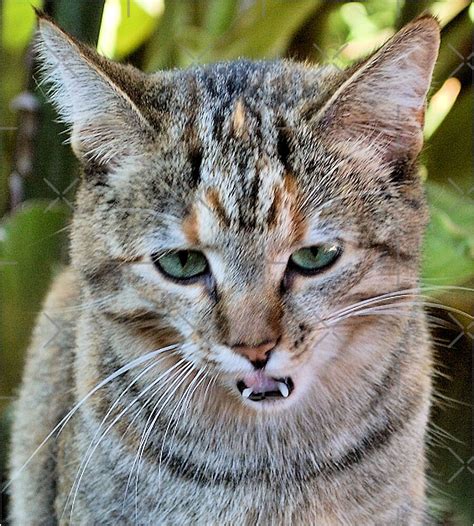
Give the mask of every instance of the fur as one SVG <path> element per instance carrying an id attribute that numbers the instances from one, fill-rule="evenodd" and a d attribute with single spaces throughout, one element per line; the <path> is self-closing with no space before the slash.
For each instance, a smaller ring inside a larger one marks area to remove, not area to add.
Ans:
<path id="1" fill-rule="evenodd" d="M 104 59 L 60 30 L 50 19 L 39 17 L 38 48 L 52 96 L 62 118 L 70 125 L 73 147 L 84 168 L 72 225 L 71 267 L 57 279 L 43 310 L 60 324 L 61 332 L 54 340 L 44 318 L 40 318 L 29 353 L 14 422 L 11 462 L 12 519 L 14 524 L 215 524 L 420 525 L 428 522 L 425 483 L 425 435 L 431 396 L 431 347 L 418 288 L 422 238 L 428 213 L 416 163 L 422 144 L 423 112 L 439 44 L 439 27 L 433 18 L 426 16 L 409 23 L 379 51 L 346 71 L 286 61 L 260 62 L 239 61 L 149 75 Z M 278 340 L 264 371 L 274 378 L 291 376 L 296 387 L 287 400 L 262 404 L 243 399 L 235 385 L 255 369 L 236 347 Z M 213 274 L 186 286 L 165 278 L 154 265 L 153 254 L 189 248 L 204 251 Z M 342 255 L 330 269 L 310 277 L 288 271 L 289 256 L 302 247 L 335 242 L 343 247 Z M 41 442 L 73 410 L 62 430 Z"/>

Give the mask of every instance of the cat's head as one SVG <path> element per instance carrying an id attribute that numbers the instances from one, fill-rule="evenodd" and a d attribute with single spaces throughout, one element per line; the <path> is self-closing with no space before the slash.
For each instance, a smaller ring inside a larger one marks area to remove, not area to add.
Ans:
<path id="1" fill-rule="evenodd" d="M 260 62 L 240 61 L 148 75 L 129 67 L 112 63 L 71 38 L 45 18 L 40 19 L 39 49 L 53 98 L 63 119 L 71 126 L 72 146 L 84 168 L 73 225 L 72 262 L 80 274 L 90 308 L 124 333 L 124 360 L 145 351 L 182 341 L 179 353 L 226 388 L 230 401 L 251 408 L 283 407 L 363 373 L 383 357 L 384 352 L 406 328 L 409 316 L 390 318 L 377 314 L 372 297 L 417 286 L 422 236 L 428 218 L 415 162 L 421 149 L 425 101 L 439 44 L 439 26 L 432 17 L 422 17 L 409 24 L 371 57 L 343 72 L 333 67 L 316 67 L 284 61 Z M 366 300 L 356 317 L 350 306 Z"/>

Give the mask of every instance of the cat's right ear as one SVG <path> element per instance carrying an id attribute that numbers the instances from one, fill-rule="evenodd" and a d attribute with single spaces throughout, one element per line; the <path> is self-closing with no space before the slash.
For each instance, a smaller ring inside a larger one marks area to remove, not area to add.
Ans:
<path id="1" fill-rule="evenodd" d="M 78 158 L 84 162 L 92 161 L 103 167 L 120 162 L 124 158 L 134 158 L 143 155 L 155 134 L 153 128 L 139 107 L 139 89 L 145 81 L 145 74 L 129 66 L 124 66 L 107 60 L 63 31 L 48 17 L 38 11 L 38 30 L 36 44 L 43 73 L 43 82 L 49 86 L 49 94 L 61 117 L 71 128 L 71 144 Z"/>
<path id="2" fill-rule="evenodd" d="M 387 162 L 414 159 L 419 154 L 423 140 L 423 129 L 426 98 L 439 48 L 440 30 L 437 20 L 427 14 L 408 24 L 381 48 L 359 66 L 348 71 L 348 77 L 313 118 L 326 136 L 338 140 L 346 140 L 361 147 L 367 145 Z"/>

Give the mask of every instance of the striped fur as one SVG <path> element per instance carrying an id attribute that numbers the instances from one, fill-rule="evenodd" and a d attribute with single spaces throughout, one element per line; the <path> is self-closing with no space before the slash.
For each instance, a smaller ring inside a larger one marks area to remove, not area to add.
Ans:
<path id="1" fill-rule="evenodd" d="M 11 463 L 13 524 L 210 524 L 419 525 L 427 523 L 425 487 L 425 432 L 431 398 L 431 351 L 425 316 L 417 292 L 422 237 L 427 220 L 425 200 L 415 165 L 421 146 L 424 105 L 440 38 L 437 24 L 430 16 L 414 20 L 373 56 L 345 71 L 286 62 L 235 62 L 147 75 L 101 58 L 42 17 L 37 44 L 54 100 L 63 119 L 71 125 L 72 143 L 84 171 L 72 225 L 71 266 L 53 287 L 44 309 L 63 329 L 54 339 L 44 319 L 39 321 L 29 354 L 14 423 Z M 244 401 L 235 384 L 254 367 L 231 347 L 244 342 L 250 345 L 277 338 L 279 342 L 264 370 L 270 377 L 292 377 L 296 388 L 289 398 L 273 405 Z M 188 247 L 205 252 L 213 274 L 195 284 L 183 285 L 164 278 L 153 265 L 152 254 Z M 344 251 L 333 267 L 312 278 L 288 271 L 288 257 L 298 248 L 338 240 Z M 75 415 L 30 458 L 31 454 L 73 408 Z"/>

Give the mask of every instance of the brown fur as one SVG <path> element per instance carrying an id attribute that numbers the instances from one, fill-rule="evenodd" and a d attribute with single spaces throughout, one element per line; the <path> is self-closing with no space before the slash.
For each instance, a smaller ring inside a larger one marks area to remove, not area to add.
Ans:
<path id="1" fill-rule="evenodd" d="M 43 311 L 57 316 L 63 331 L 54 339 L 45 319 L 40 317 L 30 351 L 15 416 L 11 461 L 13 523 L 24 524 L 315 524 L 322 526 L 345 524 L 418 526 L 428 521 L 425 484 L 425 433 L 431 399 L 431 353 L 425 315 L 417 291 L 422 239 L 427 217 L 423 189 L 415 168 L 423 134 L 420 121 L 438 47 L 439 29 L 430 16 L 414 20 L 370 58 L 346 71 L 287 62 L 236 62 L 148 75 L 103 59 L 44 19 L 40 20 L 39 49 L 59 112 L 71 128 L 73 147 L 85 168 L 72 224 L 71 267 L 54 285 Z M 270 378 L 291 378 L 295 388 L 289 397 L 270 404 L 243 398 L 236 384 L 255 372 L 241 349 L 277 341 L 262 372 Z M 154 263 L 154 255 L 188 249 L 203 251 L 210 271 L 187 283 L 166 277 Z M 303 247 L 337 245 L 341 255 L 332 265 L 308 276 L 291 265 L 292 255 Z M 60 435 L 54 434 L 29 458 L 47 435 L 82 400 Z M 90 394 L 106 378 L 112 379 Z"/>

